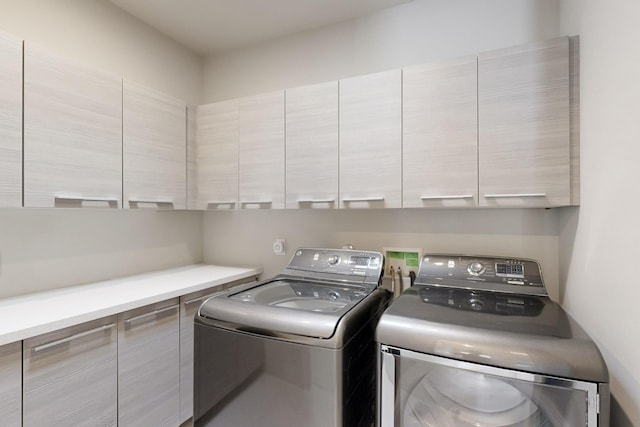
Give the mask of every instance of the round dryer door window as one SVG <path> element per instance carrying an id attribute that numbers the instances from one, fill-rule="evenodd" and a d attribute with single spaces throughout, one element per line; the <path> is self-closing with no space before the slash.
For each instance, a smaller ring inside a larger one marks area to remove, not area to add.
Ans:
<path id="1" fill-rule="evenodd" d="M 499 427 L 509 426 L 518 427 L 536 427 L 547 425 L 541 418 L 537 405 L 526 395 L 512 385 L 501 379 L 485 374 L 447 367 L 438 366 L 431 369 L 414 387 L 407 398 L 404 413 L 404 427 L 464 427 L 468 426 Z"/>

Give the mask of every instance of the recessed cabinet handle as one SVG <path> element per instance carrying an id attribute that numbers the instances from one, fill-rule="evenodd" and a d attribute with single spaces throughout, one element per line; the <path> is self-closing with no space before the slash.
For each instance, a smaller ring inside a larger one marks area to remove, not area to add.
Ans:
<path id="1" fill-rule="evenodd" d="M 250 205 L 252 204 L 255 205 L 270 204 L 274 203 L 270 200 L 259 200 L 255 201 L 241 201 L 241 204 L 246 205 Z"/>
<path id="2" fill-rule="evenodd" d="M 208 295 L 204 296 L 192 299 L 184 302 L 183 304 L 186 306 L 190 306 L 194 304 L 202 302 L 202 301 L 211 296 L 212 295 Z"/>
<path id="3" fill-rule="evenodd" d="M 307 203 L 334 203 L 336 199 L 332 198 L 327 198 L 329 199 L 299 199 L 296 201 L 300 204 Z"/>
<path id="4" fill-rule="evenodd" d="M 420 199 L 425 201 L 430 200 L 445 200 L 464 199 L 468 199 L 473 198 L 473 195 L 446 195 L 442 196 L 421 196 Z"/>
<path id="5" fill-rule="evenodd" d="M 236 204 L 236 201 L 210 201 L 208 202 L 207 203 L 207 209 L 216 208 L 219 206 L 228 205 L 229 205 L 229 209 L 233 208 Z"/>
<path id="6" fill-rule="evenodd" d="M 54 198 L 54 202 L 56 205 L 61 204 L 76 204 L 82 206 L 82 202 L 91 202 L 106 203 L 110 207 L 118 207 L 119 199 L 115 198 L 93 197 L 76 196 L 56 195 Z"/>
<path id="7" fill-rule="evenodd" d="M 144 200 L 128 200 L 130 208 L 140 208 L 139 204 L 155 204 L 158 208 L 167 209 L 174 209 L 174 201 Z"/>
<path id="8" fill-rule="evenodd" d="M 546 193 L 508 193 L 506 194 L 485 194 L 484 197 L 487 198 L 527 198 L 546 197 Z"/>
<path id="9" fill-rule="evenodd" d="M 355 202 L 368 202 L 383 201 L 386 199 L 383 197 L 369 197 L 367 198 L 343 198 L 342 201 L 346 203 Z"/>
<path id="10" fill-rule="evenodd" d="M 71 342 L 71 341 L 91 335 L 106 331 L 111 329 L 116 325 L 112 323 L 107 325 L 106 325 L 75 334 L 68 337 L 64 338 L 41 345 L 32 348 L 32 352 L 36 353 Z"/>
<path id="11" fill-rule="evenodd" d="M 151 318 L 161 314 L 176 310 L 180 307 L 178 304 L 160 309 L 147 313 L 132 317 L 124 321 L 125 327 L 127 329 L 131 328 L 135 322 Z"/>

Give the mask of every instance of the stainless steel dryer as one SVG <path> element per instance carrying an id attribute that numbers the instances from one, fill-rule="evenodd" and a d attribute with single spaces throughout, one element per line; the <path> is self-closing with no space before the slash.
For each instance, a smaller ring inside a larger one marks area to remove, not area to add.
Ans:
<path id="1" fill-rule="evenodd" d="M 388 303 L 389 293 L 379 287 L 384 260 L 381 253 L 345 250 L 302 248 L 297 250 L 288 265 L 278 276 L 260 283 L 241 287 L 210 298 L 201 305 L 195 319 L 194 426 L 247 427 L 293 427 L 370 426 L 374 419 L 376 364 L 375 325 Z"/>
<path id="2" fill-rule="evenodd" d="M 559 305 L 548 298 L 538 263 L 531 260 L 438 254 L 423 256 L 415 284 L 401 295 L 381 317 L 376 335 L 379 344 L 378 425 L 382 427 L 515 426 L 536 426 L 609 426 L 609 383 L 607 367 L 597 347 L 584 331 Z"/>

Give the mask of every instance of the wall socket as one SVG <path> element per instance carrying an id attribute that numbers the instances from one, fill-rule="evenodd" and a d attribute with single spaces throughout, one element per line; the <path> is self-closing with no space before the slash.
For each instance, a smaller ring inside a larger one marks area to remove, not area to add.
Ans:
<path id="1" fill-rule="evenodd" d="M 273 244 L 273 252 L 277 255 L 285 255 L 286 251 L 285 244 L 286 243 L 285 239 L 275 239 L 274 243 Z"/>

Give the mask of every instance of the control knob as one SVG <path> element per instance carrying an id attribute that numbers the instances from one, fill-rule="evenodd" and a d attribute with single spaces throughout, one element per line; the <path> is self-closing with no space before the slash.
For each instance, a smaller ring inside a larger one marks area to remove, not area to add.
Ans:
<path id="1" fill-rule="evenodd" d="M 480 311 L 483 309 L 484 303 L 479 299 L 475 298 L 471 298 L 468 300 L 468 304 L 471 309 L 475 311 Z"/>
<path id="2" fill-rule="evenodd" d="M 333 255 L 329 257 L 327 261 L 330 266 L 334 266 L 338 264 L 340 260 L 340 257 L 337 255 Z"/>
<path id="3" fill-rule="evenodd" d="M 485 271 L 486 269 L 481 263 L 476 261 L 468 265 L 467 270 L 470 274 L 474 276 L 478 276 L 482 275 Z"/>

